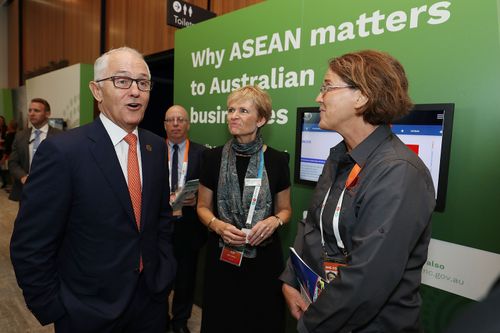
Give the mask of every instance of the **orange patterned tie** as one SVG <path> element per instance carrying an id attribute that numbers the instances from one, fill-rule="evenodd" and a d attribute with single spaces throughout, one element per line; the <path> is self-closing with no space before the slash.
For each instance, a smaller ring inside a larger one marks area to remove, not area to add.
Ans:
<path id="1" fill-rule="evenodd" d="M 129 194 L 131 199 L 135 217 L 138 230 L 140 231 L 141 211 L 141 202 L 142 198 L 141 181 L 140 176 L 138 159 L 137 152 L 137 138 L 135 134 L 130 133 L 125 136 L 124 140 L 128 143 L 129 147 L 128 152 L 128 161 L 127 165 L 128 181 Z M 143 267 L 142 262 L 142 255 L 140 261 L 140 268 L 141 272 Z"/>

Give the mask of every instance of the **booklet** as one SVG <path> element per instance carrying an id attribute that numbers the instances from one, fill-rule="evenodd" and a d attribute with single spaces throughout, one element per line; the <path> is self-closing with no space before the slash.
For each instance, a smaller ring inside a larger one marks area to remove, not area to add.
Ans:
<path id="1" fill-rule="evenodd" d="M 194 194 L 198 191 L 199 181 L 199 179 L 193 179 L 188 181 L 187 181 L 182 188 L 181 188 L 176 192 L 175 199 L 171 204 L 172 208 L 174 211 L 182 209 L 182 204 L 183 202 L 189 195 Z"/>
<path id="2" fill-rule="evenodd" d="M 295 272 L 296 277 L 301 287 L 301 292 L 306 300 L 310 303 L 315 301 L 321 292 L 324 288 L 327 282 L 319 275 L 310 268 L 302 259 L 297 253 L 293 247 L 290 247 L 290 256 L 291 262 Z"/>

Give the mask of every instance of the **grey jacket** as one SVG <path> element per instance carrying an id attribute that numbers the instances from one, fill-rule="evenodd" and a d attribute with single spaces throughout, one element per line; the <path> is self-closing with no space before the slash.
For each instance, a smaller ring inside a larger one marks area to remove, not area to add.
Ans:
<path id="1" fill-rule="evenodd" d="M 10 175 L 14 178 L 14 183 L 8 199 L 15 201 L 20 201 L 22 193 L 23 185 L 20 180 L 23 177 L 29 174 L 30 163 L 29 162 L 29 142 L 32 129 L 30 128 L 26 128 L 16 134 L 12 146 L 12 151 L 8 160 L 8 167 Z M 47 137 L 60 133 L 63 131 L 49 126 Z"/>

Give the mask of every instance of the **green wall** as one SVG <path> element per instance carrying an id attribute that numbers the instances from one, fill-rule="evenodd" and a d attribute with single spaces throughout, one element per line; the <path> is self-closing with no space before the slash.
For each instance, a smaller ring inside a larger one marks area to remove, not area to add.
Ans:
<path id="1" fill-rule="evenodd" d="M 13 117 L 13 108 L 12 95 L 12 91 L 9 89 L 0 89 L 0 115 L 4 116 L 7 124 Z"/>
<path id="2" fill-rule="evenodd" d="M 89 64 L 80 64 L 81 67 L 80 72 L 80 125 L 83 125 L 89 123 L 94 119 L 93 115 L 94 109 L 94 100 L 91 92 L 89 88 L 89 82 L 93 80 L 93 66 Z"/>
<path id="3" fill-rule="evenodd" d="M 314 83 L 306 82 L 298 87 L 269 89 L 275 111 L 281 110 L 279 120 L 266 126 L 263 133 L 265 141 L 275 148 L 288 151 L 292 158 L 290 166 L 293 173 L 296 117 L 296 107 L 301 106 L 313 106 L 329 58 L 351 51 L 372 48 L 389 52 L 403 63 L 410 81 L 410 93 L 415 103 L 455 103 L 455 111 L 446 210 L 442 213 L 435 213 L 433 219 L 433 238 L 493 252 L 500 253 L 498 214 L 495 208 L 500 201 L 500 178 L 496 167 L 500 162 L 500 144 L 496 130 L 500 122 L 499 104 L 500 70 L 499 15 L 498 0 L 483 0 L 480 4 L 464 0 L 447 1 L 387 0 L 381 1 L 360 0 L 348 2 L 309 0 L 271 0 L 176 32 L 174 102 L 196 111 L 192 113 L 191 139 L 209 145 L 222 145 L 229 137 L 226 124 L 217 121 L 217 117 L 223 118 L 227 93 L 209 92 L 213 80 L 240 78 L 244 75 L 268 75 L 274 70 L 283 72 L 309 70 L 314 72 Z M 424 285 L 422 292 L 424 298 L 423 319 L 427 332 L 440 332 L 459 308 L 469 301 L 465 299 Z M 229 61 L 234 43 L 243 44 L 258 40 L 265 45 L 260 49 L 263 54 L 269 48 L 275 32 L 284 44 L 287 29 L 295 35 L 298 28 L 301 33 L 299 47 L 279 52 L 279 44 L 275 44 L 272 53 Z M 294 220 L 298 219 L 308 204 L 312 188 L 294 184 L 292 189 Z M 221 64 L 198 66 L 193 65 L 193 55 L 207 49 L 225 51 Z M 320 45 L 312 45 L 311 30 L 331 25 L 337 28 L 336 40 Z M 292 223 L 283 232 L 285 247 L 292 243 L 297 225 Z M 192 87 L 193 82 L 206 85 L 204 94 L 197 93 Z M 206 115 L 199 111 L 208 111 L 206 124 L 199 121 Z"/>

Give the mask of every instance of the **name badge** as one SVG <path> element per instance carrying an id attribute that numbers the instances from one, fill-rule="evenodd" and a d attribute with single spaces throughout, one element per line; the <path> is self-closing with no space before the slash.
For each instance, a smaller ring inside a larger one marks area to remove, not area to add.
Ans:
<path id="1" fill-rule="evenodd" d="M 245 186 L 261 186 L 261 179 L 259 178 L 245 178 Z"/>
<path id="2" fill-rule="evenodd" d="M 333 280 L 339 276 L 340 270 L 339 272 L 339 267 L 343 267 L 347 266 L 345 261 L 343 260 L 327 258 L 323 261 L 323 266 L 327 280 L 328 283 L 332 282 Z"/>
<path id="3" fill-rule="evenodd" d="M 238 251 L 229 247 L 225 246 L 222 249 L 221 255 L 220 256 L 220 260 L 239 267 L 241 264 L 243 256 L 243 251 Z"/>

